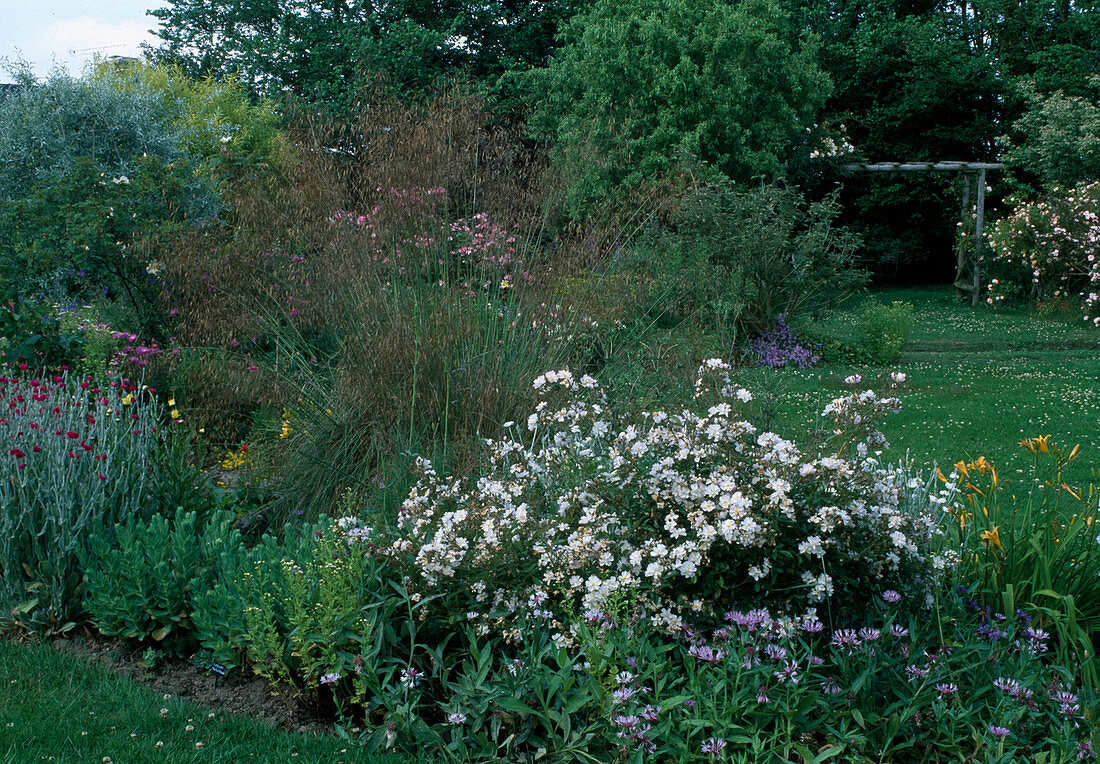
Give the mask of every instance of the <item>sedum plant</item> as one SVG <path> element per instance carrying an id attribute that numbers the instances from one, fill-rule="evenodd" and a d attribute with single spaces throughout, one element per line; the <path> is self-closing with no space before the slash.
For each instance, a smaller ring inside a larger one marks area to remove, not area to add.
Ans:
<path id="1" fill-rule="evenodd" d="M 227 511 L 219 511 L 206 523 L 201 522 L 198 512 L 180 507 L 172 519 L 157 514 L 148 519 L 132 518 L 111 528 L 99 526 L 89 534 L 88 549 L 79 553 L 86 579 L 85 608 L 101 634 L 138 640 L 173 641 L 190 637 L 195 597 L 212 587 L 218 562 L 241 553 L 240 531 L 234 528 L 235 515 Z"/>
<path id="2" fill-rule="evenodd" d="M 0 421 L 3 450 L 0 459 L 0 626 L 47 632 L 71 628 L 80 610 L 83 588 L 79 557 L 91 532 L 132 517 L 146 517 L 155 503 L 153 470 L 166 446 L 166 432 L 159 426 L 159 409 L 150 391 L 122 378 L 98 384 L 93 378 L 71 379 L 65 374 L 39 377 L 20 372 L 0 377 L 0 398 L 8 405 Z"/>

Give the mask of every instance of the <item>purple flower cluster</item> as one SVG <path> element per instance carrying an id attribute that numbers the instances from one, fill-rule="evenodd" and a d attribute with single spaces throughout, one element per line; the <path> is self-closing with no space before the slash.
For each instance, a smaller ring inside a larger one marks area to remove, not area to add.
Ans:
<path id="1" fill-rule="evenodd" d="M 801 344 L 788 324 L 785 316 L 780 315 L 771 329 L 753 339 L 750 344 L 750 350 L 759 358 L 759 365 L 773 368 L 791 365 L 797 368 L 810 368 L 820 360 L 819 356 L 813 354 L 808 348 Z"/>

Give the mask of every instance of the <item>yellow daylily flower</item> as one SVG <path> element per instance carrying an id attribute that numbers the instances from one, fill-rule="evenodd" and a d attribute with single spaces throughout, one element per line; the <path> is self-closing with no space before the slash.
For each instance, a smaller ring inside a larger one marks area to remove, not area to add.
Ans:
<path id="1" fill-rule="evenodd" d="M 998 526 L 994 525 L 991 529 L 982 532 L 979 536 L 980 539 L 985 542 L 991 547 L 1002 548 L 1001 541 L 999 537 L 999 531 Z"/>

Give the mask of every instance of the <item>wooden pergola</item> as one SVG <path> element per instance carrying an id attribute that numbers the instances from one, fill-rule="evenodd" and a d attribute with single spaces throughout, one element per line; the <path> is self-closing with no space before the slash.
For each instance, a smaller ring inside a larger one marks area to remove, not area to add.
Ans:
<path id="1" fill-rule="evenodd" d="M 976 208 L 973 250 L 967 258 L 968 249 L 961 240 L 957 247 L 957 264 L 954 285 L 961 292 L 970 292 L 972 306 L 976 305 L 980 297 L 980 257 L 983 245 L 983 233 L 987 171 L 1004 170 L 1004 165 L 1000 163 L 983 162 L 939 161 L 935 162 L 902 162 L 850 163 L 841 165 L 840 169 L 846 172 L 935 172 L 940 171 L 961 173 L 963 179 L 962 198 L 962 219 L 966 218 L 971 209 L 971 184 L 975 186 L 975 204 Z M 971 265 L 970 274 L 965 273 L 968 259 Z"/>

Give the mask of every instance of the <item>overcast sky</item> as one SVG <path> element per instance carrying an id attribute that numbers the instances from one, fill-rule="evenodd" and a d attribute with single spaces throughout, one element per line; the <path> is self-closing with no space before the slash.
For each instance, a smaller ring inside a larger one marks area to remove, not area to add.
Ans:
<path id="1" fill-rule="evenodd" d="M 147 10 L 168 5 L 160 0 L 0 0 L 0 58 L 11 60 L 21 58 L 31 63 L 34 71 L 39 77 L 45 76 L 55 62 L 63 65 L 73 74 L 78 75 L 97 53 L 103 55 L 139 55 L 141 42 L 157 42 L 149 31 L 158 20 L 145 14 Z M 11 82 L 11 76 L 0 71 L 0 82 Z"/>

